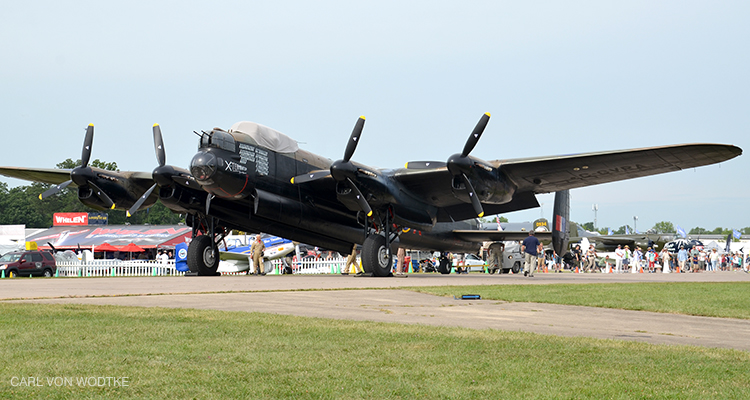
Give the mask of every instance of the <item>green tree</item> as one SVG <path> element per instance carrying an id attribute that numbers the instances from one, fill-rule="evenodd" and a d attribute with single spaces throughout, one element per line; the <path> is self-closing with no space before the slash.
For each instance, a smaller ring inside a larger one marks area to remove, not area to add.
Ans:
<path id="1" fill-rule="evenodd" d="M 89 166 L 111 171 L 119 171 L 116 162 L 105 162 L 95 159 L 89 163 Z M 80 159 L 74 161 L 69 158 L 60 163 L 56 164 L 56 167 L 60 169 L 73 169 L 77 167 L 82 165 L 82 160 Z"/>
<path id="2" fill-rule="evenodd" d="M 582 223 L 581 227 L 586 230 L 591 232 L 595 231 L 594 225 L 593 222 L 587 222 L 583 224 Z"/>
<path id="3" fill-rule="evenodd" d="M 624 225 L 620 227 L 615 231 L 612 233 L 619 234 L 626 234 L 626 231 L 632 234 L 634 232 L 633 228 L 628 225 Z"/>
<path id="4" fill-rule="evenodd" d="M 695 235 L 706 234 L 709 232 L 704 228 L 700 227 L 696 227 L 692 229 L 689 232 L 690 235 Z"/>
<path id="5" fill-rule="evenodd" d="M 674 226 L 671 222 L 665 221 L 660 221 L 662 222 L 657 222 L 652 229 L 657 233 L 661 234 L 666 233 L 673 233 L 676 231 Z"/>

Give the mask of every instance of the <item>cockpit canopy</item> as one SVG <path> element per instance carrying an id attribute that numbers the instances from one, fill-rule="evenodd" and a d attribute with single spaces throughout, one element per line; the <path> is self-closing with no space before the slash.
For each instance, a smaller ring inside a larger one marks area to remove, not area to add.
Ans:
<path id="1" fill-rule="evenodd" d="M 243 121 L 233 124 L 228 133 L 240 133 L 248 136 L 260 146 L 278 153 L 293 153 L 299 150 L 298 142 L 294 140 L 282 133 L 265 126 L 249 121 Z M 243 141 L 239 136 L 236 136 L 237 140 Z"/>
<path id="2" fill-rule="evenodd" d="M 236 146 L 234 138 L 231 134 L 217 128 L 209 134 L 202 134 L 201 139 L 200 148 L 210 147 L 214 147 L 232 152 L 236 152 Z"/>

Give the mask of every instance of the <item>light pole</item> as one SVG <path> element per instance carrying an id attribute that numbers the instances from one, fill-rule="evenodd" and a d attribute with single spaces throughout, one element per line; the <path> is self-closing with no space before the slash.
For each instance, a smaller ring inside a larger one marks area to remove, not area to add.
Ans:
<path id="1" fill-rule="evenodd" d="M 598 204 L 593 204 L 592 210 L 594 211 L 594 230 L 598 229 L 597 228 L 597 218 Z"/>
<path id="2" fill-rule="evenodd" d="M 634 233 L 637 233 L 637 223 L 638 217 L 636 216 L 633 217 L 634 221 Z"/>

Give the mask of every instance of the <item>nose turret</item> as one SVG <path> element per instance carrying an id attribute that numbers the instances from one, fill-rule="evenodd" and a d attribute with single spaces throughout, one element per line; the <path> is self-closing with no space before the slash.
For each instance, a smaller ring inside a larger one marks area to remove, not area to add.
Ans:
<path id="1" fill-rule="evenodd" d="M 216 156 L 209 152 L 201 151 L 194 156 L 190 164 L 190 171 L 197 181 L 201 183 L 209 181 L 213 176 L 217 169 L 217 161 Z"/>

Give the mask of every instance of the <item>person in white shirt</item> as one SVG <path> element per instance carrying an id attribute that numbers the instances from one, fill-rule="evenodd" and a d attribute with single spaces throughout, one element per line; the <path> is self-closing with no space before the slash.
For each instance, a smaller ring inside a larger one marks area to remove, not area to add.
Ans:
<path id="1" fill-rule="evenodd" d="M 616 273 L 620 273 L 622 268 L 622 261 L 625 256 L 625 250 L 620 246 L 622 245 L 618 245 L 616 250 L 615 251 L 615 261 L 616 267 L 615 269 Z"/>

